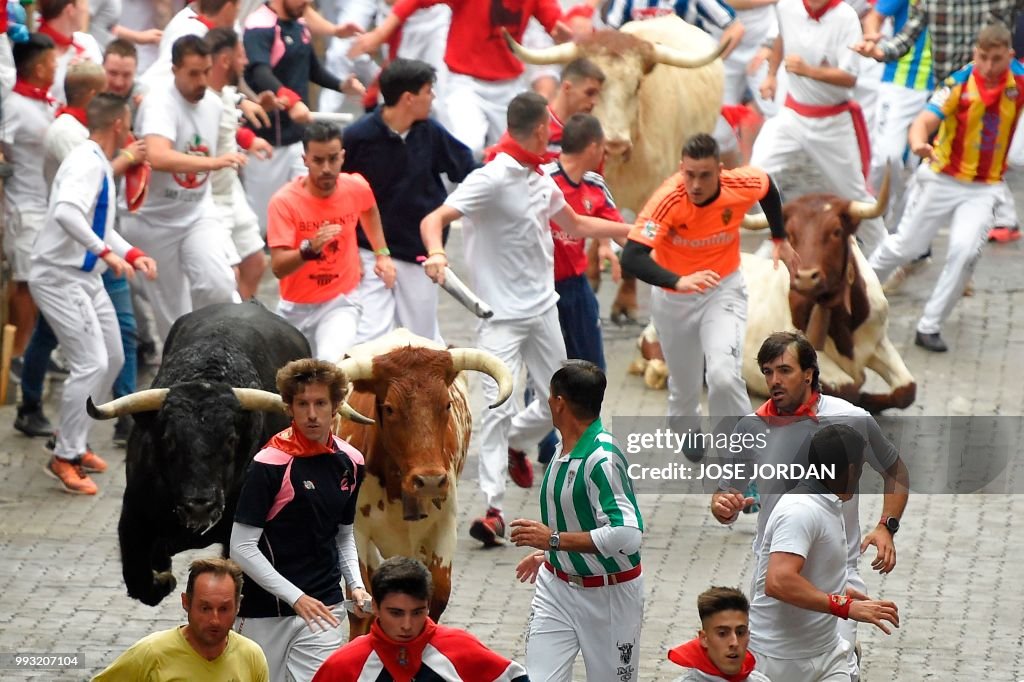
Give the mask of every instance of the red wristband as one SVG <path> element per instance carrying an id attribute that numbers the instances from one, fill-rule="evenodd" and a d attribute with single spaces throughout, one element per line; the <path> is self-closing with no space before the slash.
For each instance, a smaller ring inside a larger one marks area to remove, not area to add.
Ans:
<path id="1" fill-rule="evenodd" d="M 126 254 L 125 259 L 130 265 L 134 266 L 136 260 L 142 257 L 146 257 L 146 253 L 138 247 L 132 247 Z"/>
<path id="2" fill-rule="evenodd" d="M 285 102 L 286 109 L 289 109 L 301 101 L 301 97 L 294 91 L 286 87 L 282 86 L 276 93 L 277 97 Z"/>
<path id="3" fill-rule="evenodd" d="M 236 141 L 239 147 L 244 150 L 249 150 L 256 137 L 256 135 L 254 131 L 248 128 L 239 128 L 236 134 Z"/>
<path id="4" fill-rule="evenodd" d="M 829 594 L 830 606 L 830 613 L 833 615 L 843 619 L 848 619 L 852 601 L 850 598 L 844 595 Z"/>
<path id="5" fill-rule="evenodd" d="M 104 248 L 102 250 L 97 256 L 98 258 L 102 259 L 112 251 L 111 246 L 104 244 Z"/>

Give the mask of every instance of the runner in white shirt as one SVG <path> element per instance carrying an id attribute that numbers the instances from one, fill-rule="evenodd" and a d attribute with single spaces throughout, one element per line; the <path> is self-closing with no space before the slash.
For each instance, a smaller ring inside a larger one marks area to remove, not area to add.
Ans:
<path id="1" fill-rule="evenodd" d="M 131 275 L 135 268 L 151 279 L 156 277 L 156 263 L 138 248 L 134 248 L 114 231 L 116 192 L 110 160 L 121 150 L 130 131 L 130 114 L 125 99 L 104 93 L 93 98 L 88 107 L 90 138 L 73 150 L 57 172 L 44 227 L 33 247 L 29 284 L 32 295 L 52 327 L 72 370 L 65 384 L 61 405 L 60 424 L 52 457 L 45 471 L 59 480 L 67 492 L 95 495 L 97 487 L 84 471 L 106 469 L 106 463 L 86 447 L 91 421 L 85 410 L 86 399 L 104 395 L 112 385 L 124 361 L 118 321 L 100 276 L 108 266 L 117 274 Z"/>
<path id="2" fill-rule="evenodd" d="M 233 151 L 218 153 L 217 144 L 222 105 L 220 98 L 207 89 L 207 78 L 211 63 L 208 46 L 198 36 L 184 36 L 174 45 L 174 80 L 161 84 L 146 95 L 137 115 L 136 132 L 146 140 L 148 157 L 153 169 L 148 196 L 141 210 L 124 218 L 124 236 L 154 256 L 161 263 L 162 277 L 154 282 L 144 282 L 143 289 L 153 309 L 159 335 L 164 339 L 175 320 L 193 309 L 237 298 L 235 281 L 210 190 L 209 175 L 216 170 L 245 165 L 246 155 Z"/>
<path id="3" fill-rule="evenodd" d="M 163 30 L 156 59 L 150 67 L 141 76 L 139 80 L 151 87 L 157 80 L 170 78 L 172 74 L 172 47 L 177 40 L 186 35 L 194 35 L 202 38 L 211 30 L 219 27 L 230 28 L 234 26 L 238 12 L 238 0 L 198 0 L 188 5 L 174 16 Z"/>
<path id="4" fill-rule="evenodd" d="M 555 182 L 540 170 L 550 133 L 547 100 L 533 92 L 518 94 L 508 106 L 508 131 L 497 146 L 497 158 L 469 175 L 444 203 L 421 222 L 421 235 L 429 256 L 424 265 L 428 277 L 442 282 L 447 261 L 442 244 L 442 226 L 465 215 L 467 258 L 475 292 L 494 309 L 494 316 L 481 323 L 477 346 L 500 357 L 518 380 L 524 363 L 533 380 L 536 399 L 519 414 L 509 400 L 499 408 L 485 411 L 481 425 L 480 486 L 488 505 L 486 516 L 473 522 L 471 535 L 489 546 L 505 535 L 502 514 L 506 470 L 511 464 L 517 485 L 531 487 L 534 470 L 522 449 L 538 442 L 551 429 L 547 382 L 566 358 L 557 311 L 554 284 L 553 244 L 550 220 L 572 236 L 626 238 L 630 225 L 578 215 L 569 207 Z M 497 398 L 497 384 L 485 380 L 484 393 L 489 404 Z"/>
<path id="5" fill-rule="evenodd" d="M 76 30 L 82 27 L 88 16 L 87 0 L 40 0 L 37 4 L 41 20 L 37 31 L 50 37 L 56 45 L 57 59 L 57 67 L 50 93 L 59 102 L 65 102 L 63 87 L 64 80 L 68 66 L 73 62 L 87 60 L 98 64 L 102 64 L 102 50 L 95 38 L 89 34 Z"/>
<path id="6" fill-rule="evenodd" d="M 776 8 L 780 32 L 769 60 L 769 72 L 759 92 L 766 99 L 774 99 L 778 66 L 785 65 L 788 89 L 783 110 L 766 122 L 754 144 L 750 164 L 764 169 L 770 174 L 778 174 L 801 149 L 820 170 L 833 192 L 848 199 L 872 201 L 865 178 L 870 165 L 867 123 L 851 94 L 857 81 L 861 58 L 848 47 L 862 39 L 861 26 L 855 10 L 840 0 L 779 0 Z M 882 218 L 861 221 L 858 233 L 864 255 L 868 255 L 887 233 Z"/>
<path id="7" fill-rule="evenodd" d="M 43 223 L 47 207 L 47 187 L 43 177 L 43 143 L 46 132 L 53 120 L 56 104 L 47 92 L 53 83 L 56 66 L 56 53 L 52 39 L 39 34 L 32 34 L 27 42 L 15 43 L 13 51 L 17 72 L 17 78 L 12 93 L 3 98 L 3 116 L 0 122 L 0 144 L 4 157 L 13 168 L 13 175 L 4 182 L 4 252 L 11 269 L 11 278 L 14 284 L 10 302 L 11 321 L 17 328 L 13 353 L 19 364 L 35 324 L 37 312 L 27 286 L 32 245 Z"/>
<path id="8" fill-rule="evenodd" d="M 807 682 L 851 680 L 846 658 L 850 644 L 839 637 L 839 619 L 872 623 L 889 635 L 888 622 L 899 628 L 898 608 L 892 601 L 870 600 L 865 594 L 849 586 L 847 578 L 843 503 L 853 497 L 863 468 L 865 441 L 851 426 L 836 424 L 820 429 L 811 440 L 808 457 L 809 465 L 821 467 L 824 476 L 803 482 L 781 498 L 768 521 L 763 544 L 759 552 L 750 610 L 750 649 L 757 657 L 757 669 L 771 679 Z"/>
<path id="9" fill-rule="evenodd" d="M 263 251 L 265 243 L 261 236 L 258 218 L 250 206 L 236 169 L 228 167 L 212 173 L 212 192 L 231 255 L 230 263 L 236 270 L 239 294 L 244 301 L 256 295 L 260 280 L 266 268 L 266 258 Z M 215 28 L 206 34 L 205 41 L 210 50 L 213 65 L 209 79 L 209 88 L 222 99 L 222 112 L 219 130 L 218 149 L 220 153 L 237 152 L 240 146 L 258 158 L 266 159 L 273 155 L 273 147 L 267 140 L 258 137 L 248 128 L 240 128 L 238 104 L 245 98 L 237 89 L 247 58 L 238 35 L 232 28 Z"/>

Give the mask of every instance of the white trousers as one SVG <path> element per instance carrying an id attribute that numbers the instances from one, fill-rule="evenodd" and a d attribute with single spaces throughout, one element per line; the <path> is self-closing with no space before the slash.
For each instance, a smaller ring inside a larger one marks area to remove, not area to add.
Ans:
<path id="1" fill-rule="evenodd" d="M 221 225 L 236 259 L 230 264 L 234 265 L 249 256 L 263 250 L 265 243 L 261 236 L 259 220 L 250 206 L 240 179 L 233 178 L 231 194 L 221 197 L 214 194 L 214 201 L 217 207 Z"/>
<path id="2" fill-rule="evenodd" d="M 374 273 L 376 258 L 372 251 L 360 248 L 359 251 L 364 275 L 357 290 L 363 313 L 360 319 L 356 342 L 360 343 L 378 338 L 398 327 L 403 327 L 415 334 L 442 343 L 437 313 L 439 287 L 429 280 L 420 265 L 392 258 L 396 273 L 396 283 L 392 289 L 386 288 L 383 281 Z"/>
<path id="3" fill-rule="evenodd" d="M 280 300 L 277 309 L 277 313 L 304 334 L 309 342 L 315 358 L 336 363 L 355 342 L 362 310 L 356 290 L 347 295 L 342 295 L 321 304 L 303 304 Z"/>
<path id="4" fill-rule="evenodd" d="M 272 158 L 264 161 L 251 155 L 244 171 L 243 180 L 246 194 L 250 205 L 258 218 L 261 234 L 265 236 L 267 231 L 267 211 L 271 197 L 290 180 L 308 172 L 303 162 L 303 148 L 300 141 L 283 147 L 275 147 Z"/>
<path id="5" fill-rule="evenodd" d="M 644 576 L 622 584 L 587 588 L 564 582 L 542 567 L 538 576 L 529 618 L 526 645 L 526 667 L 530 679 L 535 682 L 570 682 L 573 678 L 573 665 L 578 653 L 582 652 L 588 682 L 630 682 L 638 679 L 640 650 L 639 645 L 644 606 Z"/>
<path id="6" fill-rule="evenodd" d="M 189 228 L 168 228 L 151 224 L 137 214 L 124 216 L 122 223 L 125 238 L 157 261 L 158 277 L 152 281 L 142 277 L 136 278 L 135 284 L 140 287 L 153 310 L 156 327 L 161 340 L 165 340 L 172 325 L 180 317 L 194 310 L 216 303 L 232 302 L 236 293 L 236 283 L 224 242 L 222 229 L 218 226 L 215 209 Z"/>
<path id="7" fill-rule="evenodd" d="M 352 61 L 347 55 L 354 39 L 331 38 L 324 56 L 324 66 L 331 73 L 344 81 L 354 73 L 364 85 L 372 84 L 381 69 L 369 54 L 364 54 Z M 324 15 L 336 23 L 355 22 L 365 30 L 369 31 L 377 14 L 378 6 L 377 0 L 336 0 L 334 10 L 324 6 Z M 346 94 L 325 88 L 321 90 L 318 110 L 326 112 L 340 112 L 344 106 Z"/>
<path id="8" fill-rule="evenodd" d="M 88 436 L 93 420 L 86 414 L 85 405 L 88 397 L 99 403 L 112 386 L 124 363 L 124 356 L 117 315 L 98 273 L 67 274 L 53 269 L 36 266 L 31 270 L 29 284 L 32 297 L 54 332 L 66 358 L 70 373 L 64 384 L 60 408 L 60 420 L 54 454 L 63 459 L 74 459 L 85 453 Z"/>
<path id="9" fill-rule="evenodd" d="M 862 107 L 868 131 L 873 131 L 875 123 L 875 115 L 877 108 L 879 88 L 886 65 L 882 62 L 877 61 L 872 58 L 861 56 L 856 84 L 853 90 L 853 97 Z"/>
<path id="10" fill-rule="evenodd" d="M 826 654 L 807 659 L 780 659 L 771 657 L 761 652 L 753 651 L 757 660 L 756 670 L 763 673 L 771 680 L 778 680 L 788 682 L 848 682 L 851 678 L 846 661 L 848 644 L 841 639 L 834 649 Z"/>
<path id="11" fill-rule="evenodd" d="M 890 170 L 891 182 L 890 207 L 886 217 L 894 217 L 897 224 L 902 212 L 902 205 L 905 198 L 906 184 L 904 177 L 905 169 L 916 167 L 919 159 L 909 152 L 907 138 L 910 125 L 923 108 L 930 95 L 928 90 L 916 90 L 887 82 L 879 84 L 874 125 L 871 135 L 872 154 L 869 180 L 871 187 L 880 188 L 886 169 Z"/>
<path id="12" fill-rule="evenodd" d="M 235 631 L 253 640 L 262 648 L 267 659 L 270 674 L 269 679 L 273 682 L 309 682 L 326 659 L 347 641 L 347 613 L 343 605 L 335 605 L 330 609 L 340 623 L 339 627 L 313 631 L 300 616 L 254 618 L 237 618 L 234 627 Z"/>
<path id="13" fill-rule="evenodd" d="M 701 414 L 700 402 L 703 380 L 706 372 L 709 412 L 712 417 L 740 416 L 750 412 L 750 402 L 741 370 L 747 315 L 747 295 L 742 273 L 738 270 L 721 281 L 718 287 L 706 294 L 673 294 L 658 288 L 653 288 L 651 304 L 652 319 L 659 336 L 669 373 L 668 417 L 695 417 Z"/>
<path id="14" fill-rule="evenodd" d="M 852 681 L 857 682 L 860 678 L 860 671 L 855 649 L 857 638 L 858 622 L 852 619 L 839 619 L 838 626 L 840 638 L 847 644 L 846 651 L 847 667 Z M 864 594 L 869 594 L 867 586 L 859 572 L 859 568 L 855 565 L 848 565 L 847 574 L 847 586 L 855 589 Z"/>
<path id="15" fill-rule="evenodd" d="M 819 169 L 834 193 L 849 200 L 873 201 L 863 176 L 860 154 L 850 114 L 844 112 L 831 117 L 817 118 L 805 117 L 788 108 L 783 108 L 778 115 L 766 121 L 753 146 L 750 165 L 762 168 L 770 174 L 778 174 L 798 151 L 803 151 Z M 887 233 L 881 217 L 861 222 L 857 234 L 863 245 L 862 252 L 869 255 Z"/>
<path id="16" fill-rule="evenodd" d="M 506 128 L 506 114 L 508 105 L 521 88 L 519 79 L 491 82 L 452 72 L 448 79 L 445 106 L 452 134 L 471 149 L 475 158 L 481 158 L 485 147 L 495 143 Z"/>
<path id="17" fill-rule="evenodd" d="M 742 103 L 746 94 L 749 90 L 758 108 L 766 119 L 777 114 L 779 108 L 774 101 L 766 100 L 760 96 L 759 88 L 767 74 L 768 66 L 766 59 L 753 75 L 747 73 L 747 68 L 750 61 L 757 53 L 758 48 L 746 49 L 742 45 L 728 56 L 724 62 L 724 81 L 723 104 L 730 105 L 737 105 Z"/>
<path id="18" fill-rule="evenodd" d="M 917 325 L 917 331 L 928 334 L 937 333 L 959 299 L 987 240 L 987 233 L 994 223 L 994 208 L 1004 193 L 1004 183 L 991 184 L 962 182 L 946 175 L 936 173 L 926 164 L 922 164 L 915 175 L 917 186 L 912 194 L 896 233 L 887 236 L 868 261 L 882 282 L 898 267 L 910 261 L 926 251 L 940 228 L 948 223 L 950 228 L 946 263 Z"/>
<path id="19" fill-rule="evenodd" d="M 486 409 L 480 421 L 479 483 L 488 507 L 502 509 L 505 490 L 509 447 L 524 449 L 538 442 L 553 429 L 548 401 L 550 379 L 567 358 L 556 305 L 551 305 L 546 311 L 532 318 L 517 320 L 485 320 L 480 323 L 478 347 L 497 356 L 507 365 L 516 384 L 512 397 L 496 409 Z M 535 392 L 534 401 L 517 413 L 516 397 L 523 394 L 525 383 L 521 376 L 524 365 L 532 379 L 530 383 Z M 486 405 L 493 404 L 497 397 L 497 385 L 491 377 L 484 377 L 482 386 Z"/>

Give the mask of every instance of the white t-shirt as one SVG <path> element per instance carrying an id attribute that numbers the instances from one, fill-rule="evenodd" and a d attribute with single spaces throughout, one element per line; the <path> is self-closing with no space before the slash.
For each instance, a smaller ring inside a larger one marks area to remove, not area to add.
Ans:
<path id="1" fill-rule="evenodd" d="M 501 153 L 491 162 L 471 173 L 446 200 L 445 204 L 456 209 L 470 220 L 464 222 L 467 261 L 471 270 L 474 292 L 495 311 L 494 320 L 512 320 L 536 317 L 556 303 L 559 298 L 554 288 L 554 248 L 550 224 L 551 218 L 566 206 L 563 194 L 552 179 L 520 164 L 508 154 Z"/>
<path id="2" fill-rule="evenodd" d="M 157 24 L 157 11 L 152 0 L 122 0 L 123 7 L 119 23 L 123 26 L 132 30 L 139 31 L 155 28 L 160 28 Z M 144 74 L 156 59 L 159 50 L 157 45 L 151 44 L 137 45 L 138 60 L 137 69 L 138 74 Z"/>
<path id="3" fill-rule="evenodd" d="M 96 256 L 107 244 L 122 257 L 130 247 L 113 229 L 116 210 L 116 192 L 110 163 L 97 143 L 88 139 L 71 151 L 57 172 L 45 224 L 36 239 L 32 254 L 32 269 L 50 266 L 100 274 L 107 268 L 106 264 Z M 82 233 L 69 233 L 53 218 L 58 204 L 69 204 L 83 212 L 91 229 Z"/>
<path id="4" fill-rule="evenodd" d="M 205 36 L 209 30 L 207 26 L 197 18 L 197 14 L 190 4 L 176 14 L 170 21 L 164 29 L 155 61 L 141 77 L 142 81 L 152 86 L 160 79 L 172 77 L 172 47 L 177 40 L 187 35 Z"/>
<path id="5" fill-rule="evenodd" d="M 788 493 L 778 503 L 768 522 L 764 544 L 758 557 L 750 609 L 750 650 L 770 657 L 788 660 L 812 658 L 834 650 L 839 641 L 838 618 L 828 613 L 821 613 L 794 606 L 764 595 L 769 556 L 775 551 L 804 556 L 805 562 L 800 574 L 818 589 L 830 594 L 844 594 L 847 581 L 845 535 L 840 499 L 834 495 L 804 491 Z"/>
<path id="6" fill-rule="evenodd" d="M 12 89 L 16 81 L 16 68 L 14 63 L 12 49 L 10 40 L 6 32 L 0 33 L 0 97 L 6 98 L 8 94 Z"/>
<path id="7" fill-rule="evenodd" d="M 829 11 L 818 21 L 809 17 L 802 0 L 780 0 L 776 6 L 785 55 L 798 54 L 809 65 L 839 68 L 855 76 L 859 73 L 860 56 L 848 47 L 862 39 L 862 30 L 856 11 L 844 2 Z M 851 89 L 831 85 L 803 76 L 787 73 L 788 91 L 798 103 L 813 105 L 833 105 L 845 102 L 851 98 Z"/>
<path id="8" fill-rule="evenodd" d="M 5 182 L 6 201 L 9 206 L 17 209 L 22 213 L 34 213 L 41 216 L 46 213 L 48 191 L 43 175 L 44 139 L 48 128 L 54 119 L 56 106 L 39 99 L 29 98 L 13 92 L 3 100 L 3 119 L 0 123 L 0 140 L 6 160 L 13 165 L 13 175 Z"/>
<path id="9" fill-rule="evenodd" d="M 105 49 L 108 44 L 114 39 L 111 29 L 118 24 L 122 13 L 122 0 L 90 0 L 89 5 L 90 15 L 89 32 L 101 47 Z"/>
<path id="10" fill-rule="evenodd" d="M 58 55 L 54 81 L 50 89 L 50 95 L 60 102 L 66 102 L 64 90 L 64 83 L 68 68 L 73 63 L 77 63 L 81 61 L 90 61 L 97 64 L 103 64 L 103 52 L 95 38 L 88 33 L 73 32 L 73 43 L 62 55 Z"/>
<path id="11" fill-rule="evenodd" d="M 218 155 L 218 133 L 222 111 L 221 98 L 208 89 L 202 100 L 195 104 L 188 102 L 175 87 L 172 80 L 154 89 L 144 98 L 137 115 L 135 127 L 141 137 L 157 135 L 171 140 L 173 150 L 189 155 L 212 157 Z M 186 228 L 196 223 L 205 212 L 212 212 L 209 173 L 171 173 L 153 170 L 148 196 L 138 215 L 152 224 L 172 228 Z"/>
<path id="12" fill-rule="evenodd" d="M 239 97 L 236 87 L 226 85 L 220 93 L 211 90 L 220 100 L 222 104 L 222 112 L 218 132 L 218 153 L 221 154 L 238 151 L 236 136 L 239 126 L 240 110 L 236 107 Z M 237 170 L 229 167 L 212 172 L 212 192 L 214 200 L 220 203 L 233 203 L 233 189 L 234 183 L 238 176 Z"/>
<path id="13" fill-rule="evenodd" d="M 87 127 L 81 124 L 74 116 L 65 113 L 59 116 L 49 127 L 44 138 L 44 157 L 43 174 L 48 191 L 51 187 L 59 167 L 72 150 L 88 139 L 89 135 Z"/>

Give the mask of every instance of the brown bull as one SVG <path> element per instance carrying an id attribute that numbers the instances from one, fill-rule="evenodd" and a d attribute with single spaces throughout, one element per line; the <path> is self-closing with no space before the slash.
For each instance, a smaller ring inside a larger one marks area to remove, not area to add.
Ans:
<path id="1" fill-rule="evenodd" d="M 595 63 L 606 75 L 601 97 L 593 113 L 601 122 L 605 132 L 608 155 L 603 173 L 618 205 L 636 214 L 664 179 L 676 171 L 684 141 L 693 134 L 712 131 L 721 109 L 723 86 L 723 68 L 718 58 L 729 45 L 724 43 L 717 46 L 706 33 L 673 15 L 651 20 L 627 23 L 619 31 L 607 29 L 582 37 L 576 42 L 537 50 L 525 49 L 506 34 L 511 50 L 524 62 L 530 64 L 565 64 L 579 57 L 585 57 Z M 612 320 L 637 318 L 636 279 L 625 276 L 612 308 Z M 588 277 L 593 285 L 600 281 L 595 249 L 591 249 Z"/>
<path id="2" fill-rule="evenodd" d="M 355 527 L 356 545 L 366 586 L 381 560 L 394 556 L 412 556 L 424 561 L 432 575 L 434 588 L 429 615 L 437 621 L 447 606 L 451 588 L 451 567 L 457 539 L 457 481 L 465 463 L 472 427 L 465 382 L 458 377 L 463 369 L 485 372 L 499 384 L 498 405 L 511 395 L 513 383 L 509 369 L 495 356 L 473 349 L 448 349 L 401 329 L 377 340 L 353 348 L 339 364 L 355 386 L 348 403 L 358 406 L 377 423 L 352 429 L 347 421 L 339 424 L 339 434 L 365 455 L 366 474 L 360 489 Z M 369 622 L 350 619 L 353 636 L 367 631 Z"/>
<path id="3" fill-rule="evenodd" d="M 785 225 L 790 243 L 801 258 L 801 268 L 789 276 L 783 267 L 775 270 L 770 260 L 744 253 L 741 267 L 750 295 L 743 372 L 749 389 L 761 394 L 765 386 L 755 357 L 762 341 L 774 331 L 801 329 L 819 352 L 823 390 L 844 398 L 872 412 L 910 406 L 916 397 L 916 383 L 887 335 L 888 304 L 880 284 L 856 243 L 855 234 L 861 220 L 881 216 L 888 202 L 889 179 L 887 175 L 875 204 L 846 200 L 831 194 L 809 194 L 786 203 L 784 209 Z M 866 380 L 865 367 L 876 371 L 889 386 L 888 393 L 868 393 L 861 390 Z M 762 215 L 746 219 L 744 226 L 756 228 L 768 226 Z"/>

